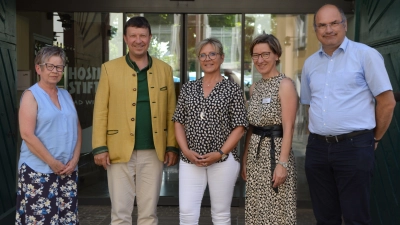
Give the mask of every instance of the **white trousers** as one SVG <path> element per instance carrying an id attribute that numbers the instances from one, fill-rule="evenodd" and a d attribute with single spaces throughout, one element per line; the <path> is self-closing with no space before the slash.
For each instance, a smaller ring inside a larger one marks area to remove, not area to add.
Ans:
<path id="1" fill-rule="evenodd" d="M 207 167 L 201 167 L 181 161 L 179 165 L 179 194 L 180 224 L 183 225 L 197 225 L 199 221 L 200 211 L 202 199 L 207 185 L 208 183 L 211 202 L 211 212 L 212 220 L 214 225 L 231 225 L 231 216 L 230 211 L 234 188 L 240 170 L 240 166 L 239 162 L 235 161 L 233 155 L 230 153 L 228 158 L 225 162 L 219 163 L 215 163 Z"/>
<path id="2" fill-rule="evenodd" d="M 163 167 L 163 163 L 158 158 L 155 150 L 134 150 L 129 162 L 125 163 L 115 163 L 107 167 L 108 185 L 112 208 L 111 211 L 111 225 L 132 225 L 132 213 L 134 205 L 135 195 L 136 197 L 138 212 L 138 216 L 137 225 L 158 225 L 157 206 L 161 185 Z"/>

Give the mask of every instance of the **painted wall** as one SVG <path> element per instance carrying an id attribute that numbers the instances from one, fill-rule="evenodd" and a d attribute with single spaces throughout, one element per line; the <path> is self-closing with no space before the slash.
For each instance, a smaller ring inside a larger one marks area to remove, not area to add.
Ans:
<path id="1" fill-rule="evenodd" d="M 15 219 L 16 189 L 16 165 L 17 119 L 16 117 L 17 113 L 15 102 L 16 96 L 16 0 L 0 0 L 0 224 L 12 224 Z"/>

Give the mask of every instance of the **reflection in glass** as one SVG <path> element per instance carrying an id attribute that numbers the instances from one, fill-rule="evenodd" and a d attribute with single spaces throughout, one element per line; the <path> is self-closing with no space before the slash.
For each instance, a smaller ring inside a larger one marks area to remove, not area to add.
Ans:
<path id="1" fill-rule="evenodd" d="M 123 43 L 124 45 L 123 36 L 123 14 L 121 13 L 110 13 L 110 17 L 109 24 L 107 32 L 107 34 L 109 37 L 109 42 L 108 40 L 109 48 L 109 60 L 115 59 L 122 56 L 123 54 Z"/>
<path id="2" fill-rule="evenodd" d="M 128 20 L 132 17 L 137 16 L 144 16 L 149 22 L 151 27 L 152 37 L 148 52 L 152 56 L 157 58 L 167 63 L 172 67 L 173 71 L 174 79 L 175 83 L 180 83 L 180 53 L 181 49 L 180 44 L 181 14 L 149 14 L 127 13 L 127 17 L 126 20 Z"/>
<path id="3" fill-rule="evenodd" d="M 213 37 L 219 39 L 223 45 L 225 55 L 224 62 L 221 66 L 221 70 L 230 70 L 230 73 L 235 74 L 240 84 L 241 72 L 241 65 L 240 61 L 241 57 L 241 14 L 189 14 L 188 17 L 187 40 L 188 44 L 187 49 L 188 61 L 187 70 L 188 80 L 193 80 L 203 76 L 195 51 L 196 43 L 206 38 Z M 222 76 L 225 71 L 221 71 Z"/>

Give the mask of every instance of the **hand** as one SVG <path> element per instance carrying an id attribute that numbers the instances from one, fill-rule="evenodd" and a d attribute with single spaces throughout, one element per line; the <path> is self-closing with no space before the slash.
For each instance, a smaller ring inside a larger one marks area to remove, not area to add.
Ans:
<path id="1" fill-rule="evenodd" d="M 203 154 L 203 159 L 200 160 L 200 162 L 202 165 L 203 166 L 209 166 L 213 164 L 221 159 L 221 154 L 218 152 L 210 152 L 212 153 L 208 153 L 204 155 Z"/>
<path id="2" fill-rule="evenodd" d="M 378 142 L 375 142 L 375 145 L 374 150 L 376 150 L 378 146 Z"/>
<path id="3" fill-rule="evenodd" d="M 74 158 L 72 159 L 67 163 L 65 169 L 59 173 L 61 174 L 59 175 L 70 175 L 74 172 L 79 160 L 79 158 L 77 159 Z"/>
<path id="4" fill-rule="evenodd" d="M 104 169 L 107 170 L 107 166 L 111 165 L 110 164 L 110 162 L 109 153 L 107 152 L 103 152 L 105 153 L 101 153 L 94 156 L 94 160 L 96 165 L 101 166 L 103 166 Z"/>
<path id="5" fill-rule="evenodd" d="M 277 164 L 274 171 L 273 176 L 272 183 L 273 181 L 273 188 L 277 188 L 279 186 L 284 183 L 287 177 L 288 173 L 287 169 L 282 166 L 283 165 Z"/>
<path id="6" fill-rule="evenodd" d="M 178 161 L 179 157 L 177 153 L 173 152 L 167 152 L 165 153 L 165 157 L 164 164 L 166 164 L 168 166 L 172 166 L 176 164 Z"/>
<path id="7" fill-rule="evenodd" d="M 182 151 L 182 152 L 189 161 L 197 166 L 201 167 L 202 166 L 203 166 L 200 161 L 202 158 L 202 156 L 198 154 L 198 153 L 194 151 L 189 149 L 190 150 L 184 151 Z"/>
<path id="8" fill-rule="evenodd" d="M 247 167 L 246 163 L 242 163 L 241 174 L 242 179 L 245 181 L 247 181 L 247 171 L 246 168 L 247 170 L 246 166 Z"/>
<path id="9" fill-rule="evenodd" d="M 49 163 L 50 168 L 52 169 L 55 174 L 60 175 L 63 170 L 65 170 L 66 166 L 67 165 L 64 165 L 61 161 L 54 159 L 53 162 Z"/>

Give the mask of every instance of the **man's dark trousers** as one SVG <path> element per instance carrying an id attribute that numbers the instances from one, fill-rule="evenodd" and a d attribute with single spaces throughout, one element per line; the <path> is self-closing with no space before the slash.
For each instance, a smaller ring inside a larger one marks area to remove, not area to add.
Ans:
<path id="1" fill-rule="evenodd" d="M 306 152 L 305 169 L 315 216 L 317 220 L 317 225 L 342 225 L 342 215 L 346 225 L 372 225 L 369 208 L 370 208 L 370 186 L 374 165 L 374 148 L 375 144 L 374 140 L 373 131 L 333 143 L 329 143 L 325 140 L 320 140 L 315 134 L 310 134 L 308 141 Z"/>

